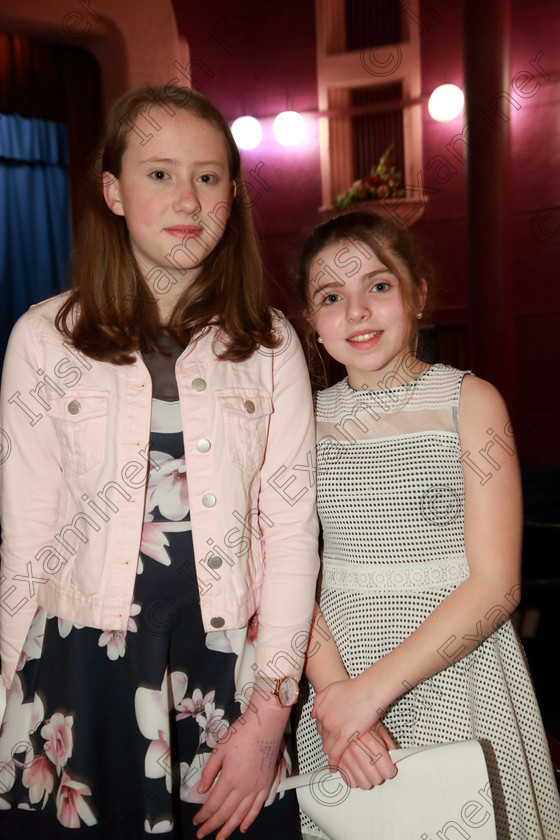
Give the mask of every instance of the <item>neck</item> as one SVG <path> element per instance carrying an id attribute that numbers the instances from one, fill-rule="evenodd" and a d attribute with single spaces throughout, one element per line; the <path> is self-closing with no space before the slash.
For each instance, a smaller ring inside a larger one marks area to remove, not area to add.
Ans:
<path id="1" fill-rule="evenodd" d="M 391 363 L 391 365 L 381 370 L 366 372 L 357 374 L 348 372 L 348 384 L 355 390 L 369 390 L 378 391 L 389 390 L 409 384 L 423 374 L 431 365 L 420 360 L 411 352 L 407 351 Z"/>

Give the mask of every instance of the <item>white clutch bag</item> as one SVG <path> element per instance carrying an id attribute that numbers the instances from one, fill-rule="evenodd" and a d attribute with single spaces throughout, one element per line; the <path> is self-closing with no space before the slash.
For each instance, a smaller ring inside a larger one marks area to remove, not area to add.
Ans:
<path id="1" fill-rule="evenodd" d="M 482 749 L 478 741 L 470 740 L 439 745 L 389 751 L 393 761 L 398 764 L 397 776 L 368 791 L 347 787 L 339 773 L 331 774 L 326 767 L 304 775 L 287 778 L 279 789 L 296 788 L 300 807 L 332 840 L 433 840 L 450 837 L 469 837 L 475 835 L 477 840 L 496 840 L 495 821 L 487 769 Z"/>

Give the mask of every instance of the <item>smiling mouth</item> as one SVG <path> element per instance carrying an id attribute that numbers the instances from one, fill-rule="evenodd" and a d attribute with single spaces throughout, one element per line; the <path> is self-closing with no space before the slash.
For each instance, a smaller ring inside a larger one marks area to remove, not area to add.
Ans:
<path id="1" fill-rule="evenodd" d="M 383 331 L 379 329 L 378 331 L 374 331 L 360 335 L 352 337 L 346 340 L 351 343 L 368 341 L 381 335 Z"/>

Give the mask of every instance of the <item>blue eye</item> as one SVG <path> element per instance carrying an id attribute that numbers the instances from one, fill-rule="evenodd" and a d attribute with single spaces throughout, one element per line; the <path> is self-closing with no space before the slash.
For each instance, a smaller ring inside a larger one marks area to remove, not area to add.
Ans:
<path id="1" fill-rule="evenodd" d="M 339 295 L 335 293 L 330 293 L 330 294 L 326 296 L 323 300 L 323 304 L 330 305 L 334 304 L 335 303 L 341 299 L 340 295 Z"/>
<path id="2" fill-rule="evenodd" d="M 373 285 L 375 286 L 372 287 L 374 291 L 381 292 L 387 291 L 390 287 L 390 284 L 384 282 L 380 282 Z"/>

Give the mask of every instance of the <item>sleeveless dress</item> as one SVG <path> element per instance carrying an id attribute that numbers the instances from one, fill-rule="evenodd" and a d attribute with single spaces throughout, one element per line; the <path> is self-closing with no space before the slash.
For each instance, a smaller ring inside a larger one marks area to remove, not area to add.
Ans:
<path id="1" fill-rule="evenodd" d="M 7 840 L 24 837 L 120 840 L 158 834 L 170 838 L 195 838 L 192 818 L 204 800 L 195 792 L 204 765 L 217 741 L 243 710 L 235 699 L 236 688 L 248 684 L 254 657 L 250 628 L 205 633 L 202 622 L 191 532 L 188 491 L 179 401 L 153 400 L 150 445 L 150 463 L 141 546 L 131 615 L 126 632 L 79 627 L 37 609 L 8 698 L 0 735 L 0 835 Z M 291 790 L 265 807 L 246 835 L 234 831 L 232 838 L 264 836 L 285 840 L 300 838 L 296 798 Z M 278 773 L 278 782 L 292 765 L 286 746 Z"/>
<path id="2" fill-rule="evenodd" d="M 324 543 L 320 605 L 349 675 L 355 677 L 410 635 L 450 592 L 469 576 L 463 533 L 464 488 L 461 458 L 483 475 L 493 472 L 478 453 L 461 453 L 457 430 L 460 387 L 464 373 L 443 365 L 433 365 L 412 383 L 384 392 L 354 391 L 345 380 L 317 395 L 317 492 Z M 397 745 L 402 748 L 474 738 L 481 742 L 488 767 L 498 836 L 501 840 L 554 840 L 560 839 L 560 804 L 541 719 L 521 645 L 505 612 L 512 608 L 512 593 L 504 593 L 503 604 L 496 604 L 490 618 L 499 629 L 468 656 L 457 662 L 451 657 L 460 645 L 453 639 L 440 650 L 449 667 L 405 693 L 388 710 L 383 720 Z M 300 772 L 307 772 L 327 764 L 311 713 L 314 694 L 312 687 L 296 733 Z M 495 436 L 491 455 L 498 463 L 512 454 L 506 430 L 488 430 Z M 303 836 L 326 837 L 310 819 L 302 814 Z"/>

